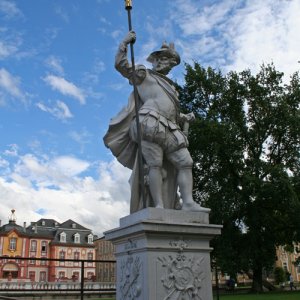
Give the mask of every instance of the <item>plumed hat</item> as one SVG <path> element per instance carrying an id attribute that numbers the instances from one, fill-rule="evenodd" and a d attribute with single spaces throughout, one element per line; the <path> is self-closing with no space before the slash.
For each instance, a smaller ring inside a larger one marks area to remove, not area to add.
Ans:
<path id="1" fill-rule="evenodd" d="M 158 57 L 162 55 L 174 59 L 174 66 L 180 64 L 180 57 L 178 53 L 176 51 L 174 45 L 174 43 L 170 43 L 169 46 L 165 41 L 162 45 L 160 50 L 155 51 L 149 55 L 150 56 L 146 59 L 151 63 L 153 63 L 154 60 Z"/>

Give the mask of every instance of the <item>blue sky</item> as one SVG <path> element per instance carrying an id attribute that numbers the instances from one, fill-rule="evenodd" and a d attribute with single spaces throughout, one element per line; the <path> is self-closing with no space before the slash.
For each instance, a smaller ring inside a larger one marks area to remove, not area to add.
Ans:
<path id="1" fill-rule="evenodd" d="M 127 97 L 131 90 L 127 82 L 114 68 L 114 56 L 119 43 L 127 31 L 127 16 L 123 0 L 0 0 L 0 219 L 6 224 L 11 208 L 15 208 L 19 224 L 37 220 L 43 217 L 64 221 L 71 218 L 100 234 L 104 231 L 117 226 L 119 218 L 129 213 L 129 189 L 128 180 L 130 172 L 117 163 L 103 144 L 102 139 L 107 129 L 109 120 L 127 103 Z M 274 62 L 275 66 L 286 74 L 285 81 L 292 72 L 299 70 L 300 50 L 299 32 L 300 24 L 300 0 L 252 0 L 246 1 L 225 0 L 221 1 L 207 0 L 133 0 L 132 20 L 137 36 L 135 47 L 136 62 L 148 65 L 145 60 L 149 53 L 159 48 L 164 40 L 174 42 L 183 62 L 198 61 L 205 66 L 209 65 L 222 71 L 250 69 L 255 73 L 262 63 Z M 183 83 L 184 64 L 172 70 L 171 78 Z"/>

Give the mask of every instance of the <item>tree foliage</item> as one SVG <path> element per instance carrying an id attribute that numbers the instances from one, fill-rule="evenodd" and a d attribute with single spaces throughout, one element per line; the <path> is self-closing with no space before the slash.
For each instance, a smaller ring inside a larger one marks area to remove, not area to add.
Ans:
<path id="1" fill-rule="evenodd" d="M 262 290 L 262 271 L 273 267 L 276 246 L 288 244 L 300 240 L 300 202 L 299 198 L 300 184 L 300 142 L 299 138 L 300 126 L 300 80 L 298 72 L 292 75 L 288 84 L 283 84 L 283 73 L 277 71 L 273 64 L 261 66 L 260 71 L 254 75 L 249 69 L 239 73 L 231 72 L 225 75 L 211 68 L 204 69 L 196 62 L 193 66 L 186 64 L 185 84 L 180 90 L 180 97 L 183 111 L 193 111 L 197 120 L 191 125 L 189 138 L 190 150 L 194 160 L 194 176 L 195 200 L 205 206 L 211 208 L 210 221 L 214 223 L 223 225 L 222 235 L 214 241 L 214 254 L 222 270 L 233 275 L 238 271 L 253 271 L 253 289 Z"/>
<path id="2" fill-rule="evenodd" d="M 280 267 L 276 267 L 274 270 L 274 276 L 276 285 L 277 284 L 283 283 L 287 280 L 286 273 L 284 269 Z"/>

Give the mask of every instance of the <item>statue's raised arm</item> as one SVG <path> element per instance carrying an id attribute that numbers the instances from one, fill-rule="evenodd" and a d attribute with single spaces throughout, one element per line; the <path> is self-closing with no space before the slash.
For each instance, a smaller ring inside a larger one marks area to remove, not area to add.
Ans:
<path id="1" fill-rule="evenodd" d="M 128 46 L 130 43 L 134 43 L 136 40 L 136 36 L 135 32 L 131 31 L 125 36 L 125 37 L 120 44 L 117 51 L 115 59 L 115 66 L 116 70 L 120 72 L 124 77 L 129 79 L 130 83 L 132 82 L 133 70 L 132 66 L 131 65 L 128 60 L 127 54 L 128 50 Z M 146 75 L 146 67 L 142 65 L 137 65 L 139 66 L 135 66 L 135 68 L 136 84 L 140 84 L 142 82 Z"/>

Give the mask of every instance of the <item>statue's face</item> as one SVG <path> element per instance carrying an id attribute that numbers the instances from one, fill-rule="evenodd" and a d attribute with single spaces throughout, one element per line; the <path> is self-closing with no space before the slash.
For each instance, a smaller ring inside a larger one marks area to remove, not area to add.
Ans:
<path id="1" fill-rule="evenodd" d="M 167 57 L 167 56 L 162 55 L 157 57 L 156 57 L 152 64 L 153 64 L 153 70 L 157 72 L 162 74 L 167 75 L 172 68 L 173 67 L 172 58 Z"/>

